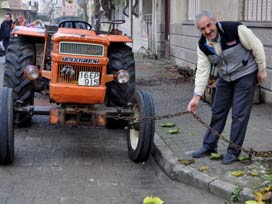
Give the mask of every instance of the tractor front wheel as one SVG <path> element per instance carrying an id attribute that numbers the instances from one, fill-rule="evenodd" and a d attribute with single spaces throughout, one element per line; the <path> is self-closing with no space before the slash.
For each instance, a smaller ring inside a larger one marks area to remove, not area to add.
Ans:
<path id="1" fill-rule="evenodd" d="M 13 118 L 13 104 L 12 89 L 5 87 L 1 88 L 0 89 L 0 109 L 1 113 L 0 128 L 0 164 L 9 164 L 13 162 L 14 158 L 14 139 Z"/>
<path id="2" fill-rule="evenodd" d="M 128 153 L 131 160 L 135 162 L 141 162 L 145 161 L 149 158 L 153 144 L 154 138 L 155 123 L 154 118 L 154 105 L 152 97 L 148 92 L 144 91 L 139 91 L 139 90 L 135 92 L 135 99 L 133 107 L 133 117 L 135 120 L 130 121 L 127 136 Z M 136 119 L 140 117 L 140 120 Z M 145 119 L 145 117 L 149 117 Z"/>

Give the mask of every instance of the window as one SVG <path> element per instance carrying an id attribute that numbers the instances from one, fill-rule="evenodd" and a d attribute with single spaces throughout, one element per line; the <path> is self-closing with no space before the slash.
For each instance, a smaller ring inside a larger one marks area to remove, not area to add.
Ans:
<path id="1" fill-rule="evenodd" d="M 247 21 L 272 21 L 272 0 L 244 0 L 244 20 Z"/>
<path id="2" fill-rule="evenodd" d="M 189 0 L 187 1 L 188 9 L 188 20 L 194 20 L 197 13 L 198 14 L 199 12 L 199 1 L 201 0 Z"/>

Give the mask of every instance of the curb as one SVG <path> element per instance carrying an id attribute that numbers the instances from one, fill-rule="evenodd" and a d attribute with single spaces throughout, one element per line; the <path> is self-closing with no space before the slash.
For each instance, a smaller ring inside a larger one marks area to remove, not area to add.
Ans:
<path id="1" fill-rule="evenodd" d="M 154 144 L 152 154 L 155 160 L 163 171 L 172 179 L 183 183 L 206 191 L 209 193 L 227 200 L 230 200 L 232 193 L 238 186 L 222 180 L 217 177 L 213 177 L 201 172 L 196 169 L 189 166 L 186 166 L 177 162 L 178 158 L 174 156 L 173 152 L 170 149 L 157 133 L 155 133 L 154 138 Z M 247 200 L 254 200 L 255 198 L 253 194 L 253 190 L 249 188 L 244 188 L 240 193 L 240 201 L 244 202 Z"/>

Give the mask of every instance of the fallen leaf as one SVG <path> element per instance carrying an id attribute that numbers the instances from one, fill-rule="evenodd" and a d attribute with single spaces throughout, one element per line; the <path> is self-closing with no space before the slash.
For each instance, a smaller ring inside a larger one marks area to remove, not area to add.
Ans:
<path id="1" fill-rule="evenodd" d="M 251 170 L 249 174 L 252 176 L 258 176 L 258 171 L 254 170 Z"/>
<path id="2" fill-rule="evenodd" d="M 255 200 L 258 201 L 262 201 L 263 199 L 263 194 L 261 192 L 257 191 L 254 192 L 255 196 Z"/>
<path id="3" fill-rule="evenodd" d="M 175 125 L 175 123 L 165 122 L 167 123 L 163 123 L 162 122 L 161 127 L 174 127 Z"/>
<path id="4" fill-rule="evenodd" d="M 207 166 L 201 166 L 199 169 L 199 171 L 204 172 L 204 171 L 208 171 L 209 167 Z"/>
<path id="5" fill-rule="evenodd" d="M 164 201 L 160 199 L 161 198 L 154 196 L 156 197 L 148 196 L 144 198 L 143 203 L 144 204 L 163 204 L 164 202 Z"/>
<path id="6" fill-rule="evenodd" d="M 238 158 L 239 161 L 243 161 L 248 160 L 251 158 L 244 156 L 240 155 Z"/>
<path id="7" fill-rule="evenodd" d="M 265 178 L 267 180 L 272 181 L 272 175 L 266 175 Z"/>
<path id="8" fill-rule="evenodd" d="M 262 200 L 265 201 L 270 199 L 271 197 L 272 192 L 265 192 L 264 191 Z"/>
<path id="9" fill-rule="evenodd" d="M 191 164 L 194 163 L 194 159 L 178 159 L 178 161 L 182 164 L 186 166 Z"/>
<path id="10" fill-rule="evenodd" d="M 172 134 L 176 134 L 180 132 L 178 131 L 181 129 L 177 128 L 175 129 L 170 129 L 169 128 L 168 133 Z"/>
<path id="11" fill-rule="evenodd" d="M 244 175 L 244 171 L 242 170 L 239 170 L 231 172 L 231 175 L 237 177 L 243 176 Z"/>
<path id="12" fill-rule="evenodd" d="M 210 157 L 208 157 L 212 160 L 218 160 L 223 158 L 223 155 L 219 153 L 211 153 Z"/>
<path id="13" fill-rule="evenodd" d="M 258 204 L 257 201 L 253 200 L 249 200 L 244 203 L 246 204 Z"/>

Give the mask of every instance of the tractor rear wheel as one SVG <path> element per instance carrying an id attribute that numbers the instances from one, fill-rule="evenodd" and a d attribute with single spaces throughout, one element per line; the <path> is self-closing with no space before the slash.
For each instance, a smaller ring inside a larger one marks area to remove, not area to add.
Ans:
<path id="1" fill-rule="evenodd" d="M 0 87 L 0 110 L 1 114 L 0 127 L 0 164 L 9 164 L 13 162 L 14 158 L 14 139 L 13 118 L 13 106 L 12 89 L 6 87 L 2 87 L 1 89 Z"/>
<path id="2" fill-rule="evenodd" d="M 133 107 L 133 118 L 141 118 L 138 120 L 130 121 L 130 122 L 127 134 L 127 139 L 128 153 L 131 160 L 135 162 L 142 162 L 146 161 L 149 157 L 152 149 L 154 138 L 155 123 L 154 116 L 155 115 L 154 110 L 154 105 L 152 97 L 148 92 L 144 91 L 137 90 L 135 93 L 135 101 Z M 145 117 L 151 117 L 148 119 L 141 119 Z"/>
<path id="3" fill-rule="evenodd" d="M 108 74 L 114 74 L 121 70 L 127 70 L 129 74 L 130 78 L 129 82 L 125 84 L 121 84 L 116 81 L 113 81 L 107 84 L 106 106 L 111 107 L 120 107 L 127 108 L 133 101 L 135 90 L 135 65 L 134 56 L 132 50 L 129 46 L 125 45 L 119 45 L 110 48 L 109 55 Z M 112 118 L 108 118 L 106 123 L 107 128 L 122 128 L 126 126 L 126 122 L 122 120 L 117 120 Z"/>
<path id="4" fill-rule="evenodd" d="M 34 101 L 34 91 L 32 82 L 24 77 L 24 68 L 28 65 L 35 65 L 35 49 L 34 45 L 22 37 L 11 37 L 9 45 L 7 50 L 6 57 L 6 63 L 4 69 L 5 69 L 4 78 L 4 86 L 12 88 L 13 92 L 14 104 L 15 106 L 20 107 L 29 105 L 33 105 Z M 23 113 L 15 112 L 14 115 L 14 124 L 21 126 L 25 126 L 30 125 L 31 121 L 31 113 Z"/>

